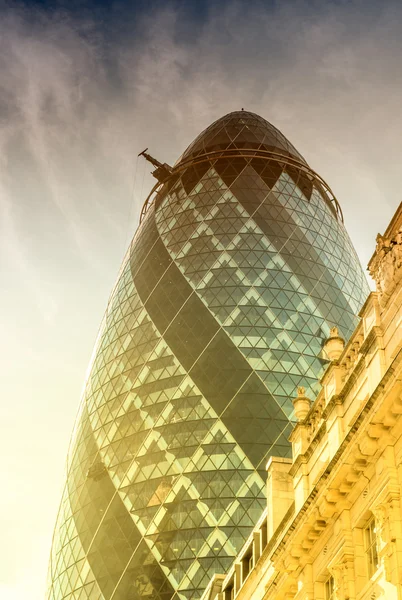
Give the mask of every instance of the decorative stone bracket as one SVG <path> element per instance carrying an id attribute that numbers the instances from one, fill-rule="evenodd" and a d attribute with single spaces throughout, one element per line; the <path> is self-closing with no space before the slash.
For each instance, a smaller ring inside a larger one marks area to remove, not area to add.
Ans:
<path id="1" fill-rule="evenodd" d="M 345 558 L 344 560 L 328 566 L 328 570 L 334 579 L 334 600 L 349 600 L 353 592 L 350 589 L 350 582 L 354 581 L 354 570 L 353 561 Z"/>
<path id="2" fill-rule="evenodd" d="M 400 584 L 400 576 L 398 576 L 397 551 L 396 543 L 397 539 L 397 532 L 394 528 L 394 524 L 399 522 L 400 506 L 399 494 L 392 493 L 381 503 L 376 505 L 372 510 L 375 517 L 377 531 L 376 532 L 378 553 L 380 561 L 383 565 L 387 581 L 395 585 Z"/>

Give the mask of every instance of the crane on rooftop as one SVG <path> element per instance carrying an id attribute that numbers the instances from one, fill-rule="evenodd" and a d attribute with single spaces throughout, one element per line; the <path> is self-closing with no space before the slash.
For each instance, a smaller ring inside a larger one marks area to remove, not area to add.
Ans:
<path id="1" fill-rule="evenodd" d="M 149 162 L 156 167 L 152 174 L 159 182 L 164 183 L 170 176 L 172 172 L 172 167 L 166 163 L 162 163 L 156 159 L 152 157 L 149 153 L 147 153 L 148 148 L 147 148 L 138 154 L 138 156 L 142 156 Z"/>

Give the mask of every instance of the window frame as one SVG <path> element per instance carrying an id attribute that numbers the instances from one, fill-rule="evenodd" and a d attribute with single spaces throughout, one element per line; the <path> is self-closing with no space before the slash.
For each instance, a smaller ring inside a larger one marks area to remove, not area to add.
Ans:
<path id="1" fill-rule="evenodd" d="M 327 579 L 324 584 L 324 592 L 325 600 L 335 600 L 335 582 L 334 578 L 331 574 Z"/>
<path id="2" fill-rule="evenodd" d="M 366 557 L 366 561 L 368 572 L 369 579 L 371 579 L 375 573 L 376 573 L 380 566 L 379 556 L 378 551 L 376 529 L 376 521 L 374 516 L 372 516 L 364 528 L 364 548 Z"/>

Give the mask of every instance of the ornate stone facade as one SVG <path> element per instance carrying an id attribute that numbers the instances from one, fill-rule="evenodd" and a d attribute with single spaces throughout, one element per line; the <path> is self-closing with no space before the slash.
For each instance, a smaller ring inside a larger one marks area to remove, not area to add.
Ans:
<path id="1" fill-rule="evenodd" d="M 386 305 L 394 290 L 402 278 L 402 226 L 397 228 L 396 224 L 399 220 L 395 220 L 395 222 L 391 222 L 390 226 L 384 235 L 378 234 L 376 240 L 376 246 L 375 253 L 369 264 L 369 270 L 371 275 L 375 281 L 380 303 L 382 306 Z"/>
<path id="2" fill-rule="evenodd" d="M 346 346 L 336 328 L 332 329 L 323 350 L 331 361 L 321 381 L 322 390 L 311 406 L 302 387 L 298 389 L 294 404 L 298 422 L 290 437 L 292 445 L 292 459 L 271 457 L 267 466 L 267 507 L 228 573 L 215 576 L 205 592 L 203 600 L 340 600 L 400 600 L 402 595 L 402 351 L 402 204 L 384 235 L 378 237 L 376 251 L 369 265 L 370 272 L 376 277 L 378 291 L 370 294 L 360 313 L 361 321 Z"/>

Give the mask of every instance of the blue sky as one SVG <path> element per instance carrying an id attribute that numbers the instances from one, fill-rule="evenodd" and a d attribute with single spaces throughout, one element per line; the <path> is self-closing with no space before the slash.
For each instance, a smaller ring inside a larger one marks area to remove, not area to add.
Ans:
<path id="1" fill-rule="evenodd" d="M 278 127 L 333 189 L 343 209 L 346 225 L 364 265 L 374 250 L 376 232 L 384 230 L 400 201 L 401 132 L 402 128 L 401 100 L 402 6 L 398 1 L 370 2 L 314 2 L 285 0 L 280 2 L 0 2 L 0 268 L 2 279 L 0 349 L 3 369 L 0 391 L 4 406 L 0 443 L 2 480 L 8 483 L 2 498 L 0 598 L 42 600 L 51 538 L 63 482 L 66 452 L 92 348 L 107 300 L 129 241 L 137 225 L 140 208 L 153 182 L 145 162 L 136 157 L 146 146 L 159 159 L 172 164 L 199 132 L 223 114 L 242 107 L 258 113 Z"/>

